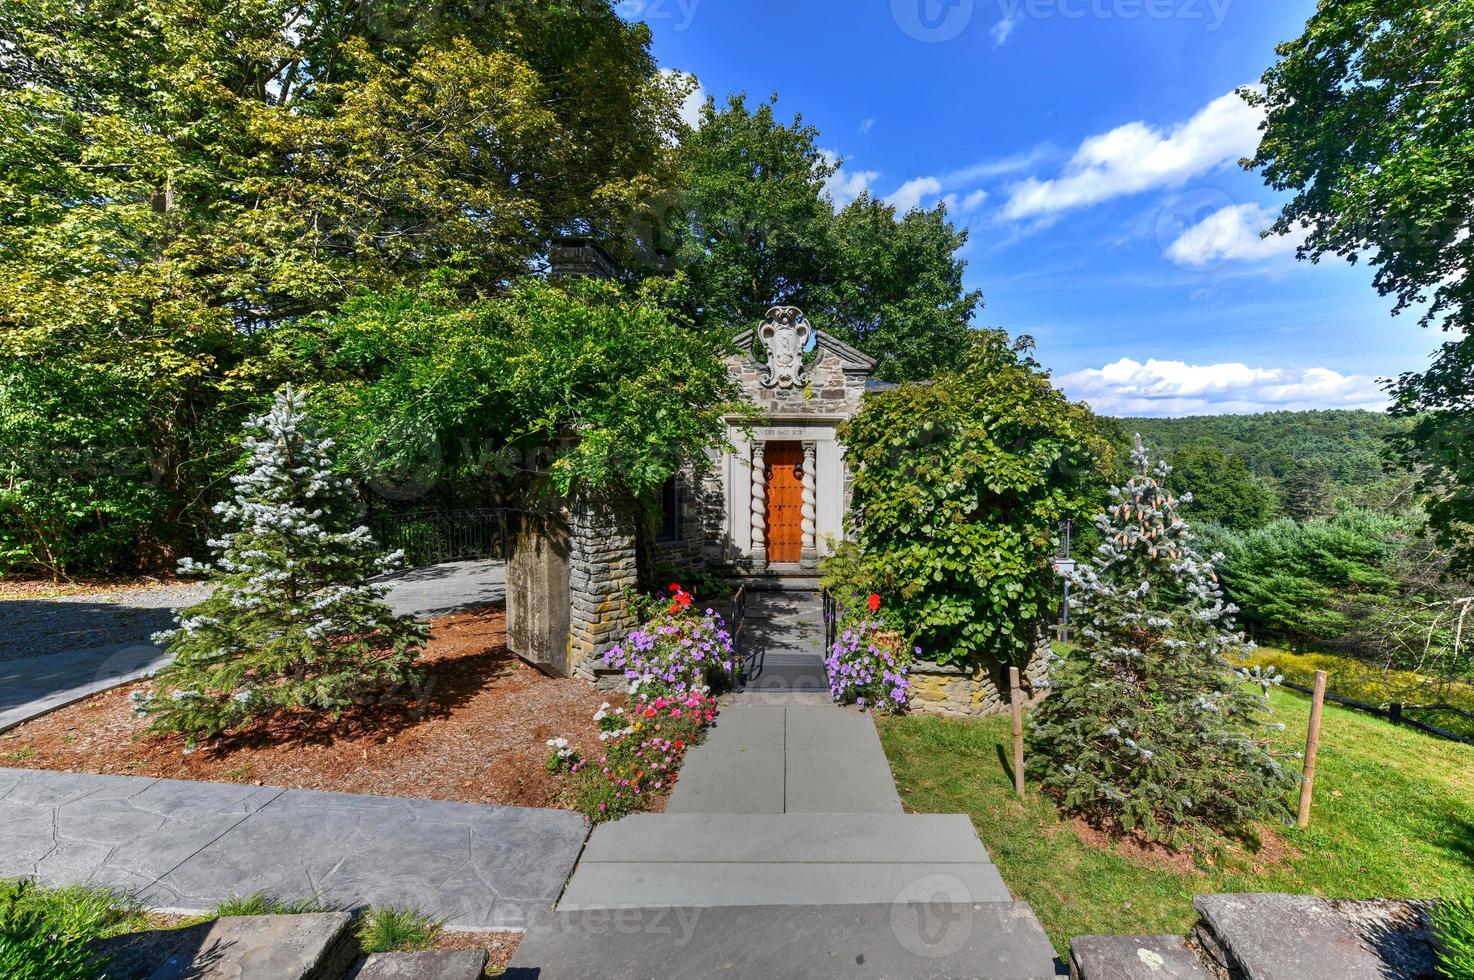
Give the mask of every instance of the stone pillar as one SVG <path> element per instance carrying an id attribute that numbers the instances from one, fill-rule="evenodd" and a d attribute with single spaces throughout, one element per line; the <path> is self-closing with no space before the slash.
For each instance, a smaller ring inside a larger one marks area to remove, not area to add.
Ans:
<path id="1" fill-rule="evenodd" d="M 818 568 L 816 526 L 817 504 L 816 487 L 816 444 L 807 440 L 803 445 L 802 507 L 801 516 L 802 537 L 800 560 L 801 567 L 808 569 Z"/>
<path id="2" fill-rule="evenodd" d="M 626 601 L 626 589 L 635 589 L 638 581 L 635 528 L 632 516 L 607 503 L 575 500 L 569 508 L 569 584 L 571 612 L 568 634 L 567 675 L 577 671 L 586 672 L 589 663 L 621 641 L 636 624 Z"/>
<path id="3" fill-rule="evenodd" d="M 751 560 L 754 567 L 759 570 L 764 569 L 767 565 L 766 530 L 766 484 L 765 443 L 755 440 L 752 447 L 750 507 L 751 511 Z"/>

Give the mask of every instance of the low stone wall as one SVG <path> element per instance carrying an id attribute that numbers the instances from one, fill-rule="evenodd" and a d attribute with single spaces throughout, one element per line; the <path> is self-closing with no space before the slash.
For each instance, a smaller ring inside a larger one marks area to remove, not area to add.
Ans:
<path id="1" fill-rule="evenodd" d="M 915 661 L 909 675 L 911 686 L 910 708 L 915 712 L 963 717 L 975 717 L 1007 713 L 1010 709 L 1008 697 L 1008 666 L 998 664 L 964 667 L 940 664 L 930 661 Z M 1020 672 L 1025 705 L 1034 704 L 1047 694 L 1049 666 L 1049 645 L 1047 637 L 1040 641 L 1035 654 Z"/>

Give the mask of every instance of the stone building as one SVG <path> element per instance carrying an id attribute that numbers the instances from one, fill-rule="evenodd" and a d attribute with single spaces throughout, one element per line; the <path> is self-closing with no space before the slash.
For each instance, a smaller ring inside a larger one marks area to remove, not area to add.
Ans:
<path id="1" fill-rule="evenodd" d="M 812 327 L 798 308 L 782 306 L 771 309 L 762 324 L 736 338 L 738 353 L 727 358 L 730 372 L 740 384 L 745 400 L 761 412 L 760 421 L 749 429 L 732 418 L 727 437 L 734 450 L 717 460 L 704 488 L 708 501 L 702 512 L 705 561 L 757 574 L 811 574 L 843 535 L 848 501 L 848 477 L 842 448 L 835 435 L 838 425 L 858 412 L 867 391 L 886 386 L 869 378 L 876 362 L 864 353 Z"/>

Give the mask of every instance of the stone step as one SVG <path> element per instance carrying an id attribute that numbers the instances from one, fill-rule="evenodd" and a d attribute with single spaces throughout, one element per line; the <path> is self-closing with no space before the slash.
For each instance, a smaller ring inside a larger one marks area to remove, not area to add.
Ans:
<path id="1" fill-rule="evenodd" d="M 992 864 L 967 815 L 885 813 L 863 814 L 766 813 L 745 815 L 694 813 L 642 813 L 596 826 L 581 857 L 580 869 L 603 862 L 702 863 L 765 862 L 769 863 L 938 864 Z"/>
<path id="2" fill-rule="evenodd" d="M 344 980 L 481 980 L 488 956 L 484 950 L 433 950 L 424 952 L 371 954 Z"/>
<path id="3" fill-rule="evenodd" d="M 1048 938 L 1027 904 L 1008 901 L 958 904 L 946 903 L 638 909 L 548 913 L 533 924 L 513 960 L 505 980 L 655 980 L 724 977 L 772 980 L 846 980 L 984 977 L 996 980 L 1054 980 L 1056 965 Z"/>
<path id="4" fill-rule="evenodd" d="M 1097 936 L 1077 937 L 1071 941 L 1069 967 L 1071 980 L 1215 980 L 1216 975 L 1208 970 L 1195 950 L 1180 936 Z"/>
<path id="5" fill-rule="evenodd" d="M 700 862 L 682 863 L 606 862 L 582 865 L 571 881 L 557 908 L 568 911 L 630 907 L 812 906 L 892 903 L 914 893 L 913 901 L 924 901 L 939 893 L 961 903 L 1006 902 L 1012 898 L 996 867 L 989 863 L 892 863 Z"/>
<path id="6" fill-rule="evenodd" d="M 338 980 L 358 956 L 358 944 L 347 912 L 226 917 L 189 927 L 132 934 L 105 941 L 98 950 L 110 959 L 104 976 L 109 980 L 319 980 Z"/>

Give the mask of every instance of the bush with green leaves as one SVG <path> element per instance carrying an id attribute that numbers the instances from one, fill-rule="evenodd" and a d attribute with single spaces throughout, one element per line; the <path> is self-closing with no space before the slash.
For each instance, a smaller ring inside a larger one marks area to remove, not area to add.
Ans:
<path id="1" fill-rule="evenodd" d="M 1436 951 L 1444 980 L 1474 980 L 1474 895 L 1438 901 L 1432 910 L 1431 919 Z"/>
<path id="2" fill-rule="evenodd" d="M 839 595 L 885 595 L 889 620 L 929 656 L 943 663 L 1024 662 L 1033 653 L 1041 623 L 1053 614 L 1060 588 L 1049 564 L 1061 520 L 1086 514 L 1099 458 L 1107 450 L 1086 407 L 1070 403 L 1027 352 L 1029 343 L 1012 344 L 1001 331 L 977 332 L 959 370 L 869 396 L 860 414 L 843 424 L 839 433 L 854 475 L 850 523 L 851 537 L 825 565 L 825 584 Z"/>
<path id="3" fill-rule="evenodd" d="M 1138 475 L 1111 491 L 1112 504 L 1095 521 L 1103 540 L 1093 561 L 1074 571 L 1072 604 L 1080 624 L 1074 649 L 1054 666 L 1049 694 L 1032 714 L 1028 734 L 1030 764 L 1044 790 L 1065 810 L 1107 830 L 1131 833 L 1180 849 L 1213 850 L 1230 837 L 1252 837 L 1254 822 L 1288 813 L 1287 794 L 1296 778 L 1269 747 L 1266 698 L 1247 682 L 1258 681 L 1265 689 L 1278 679 L 1239 670 L 1229 662 L 1250 646 L 1232 628 L 1233 607 L 1226 602 L 1210 562 L 1197 554 L 1192 533 L 1178 511 L 1183 502 L 1163 486 L 1171 469 L 1163 464 L 1151 471 L 1146 451 L 1138 449 L 1133 459 Z"/>
<path id="4" fill-rule="evenodd" d="M 352 486 L 334 474 L 327 453 L 332 441 L 320 439 L 303 413 L 300 396 L 288 387 L 279 392 L 270 411 L 250 422 L 245 444 L 251 456 L 244 472 L 234 477 L 235 499 L 216 508 L 233 530 L 212 544 L 219 553 L 212 567 L 187 562 L 182 571 L 204 570 L 215 587 L 212 596 L 180 613 L 178 628 L 156 636 L 176 658 L 158 674 L 150 689 L 135 694 L 135 709 L 152 718 L 152 730 L 184 733 L 191 749 L 200 736 L 210 737 L 282 708 L 337 713 L 370 695 L 420 681 L 415 662 L 429 631 L 425 624 L 393 613 L 382 599 L 388 587 L 369 578 L 397 565 L 398 555 L 382 556 L 367 528 L 355 523 L 360 511 Z"/>

